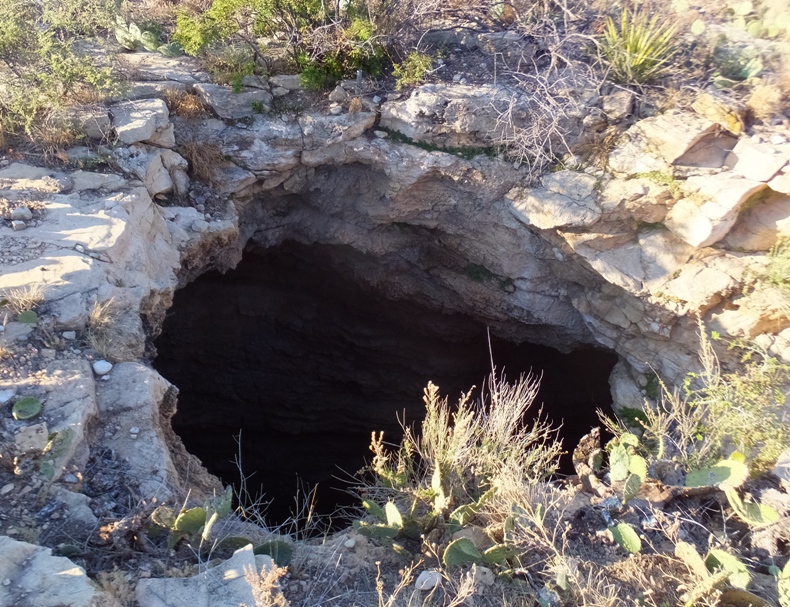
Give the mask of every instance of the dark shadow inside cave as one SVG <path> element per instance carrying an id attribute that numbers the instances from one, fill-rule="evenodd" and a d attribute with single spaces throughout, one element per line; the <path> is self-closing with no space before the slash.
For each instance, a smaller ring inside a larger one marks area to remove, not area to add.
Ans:
<path id="1" fill-rule="evenodd" d="M 365 465 L 372 431 L 383 430 L 389 443 L 401 439 L 398 418 L 417 423 L 423 415 L 422 392 L 429 379 L 454 401 L 473 385 L 480 386 L 491 371 L 486 327 L 472 317 L 438 312 L 412 302 L 390 300 L 353 279 L 353 265 L 339 270 L 350 248 L 288 243 L 272 249 L 248 251 L 236 269 L 227 273 L 209 272 L 177 292 L 157 342 L 156 370 L 179 388 L 178 407 L 172 426 L 190 452 L 199 457 L 208 470 L 227 483 L 238 484 L 240 475 L 235 462 L 239 449 L 236 438 L 241 434 L 241 462 L 251 490 L 261 490 L 271 502 L 266 516 L 272 522 L 283 522 L 293 509 L 297 488 L 318 485 L 318 512 L 328 513 L 352 501 L 342 480 Z M 564 424 L 561 432 L 567 452 L 597 423 L 596 408 L 610 409 L 609 375 L 618 357 L 611 352 L 590 348 L 566 354 L 544 346 L 514 344 L 492 336 L 491 344 L 495 365 L 511 379 L 530 371 L 543 375 L 535 411 L 540 403 L 553 422 Z"/>

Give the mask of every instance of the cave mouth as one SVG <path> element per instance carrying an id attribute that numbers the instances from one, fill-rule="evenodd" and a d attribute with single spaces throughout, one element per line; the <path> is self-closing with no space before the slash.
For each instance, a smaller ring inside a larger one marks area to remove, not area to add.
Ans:
<path id="1" fill-rule="evenodd" d="M 155 344 L 158 353 L 153 366 L 179 389 L 178 408 L 171 425 L 189 451 L 226 484 L 239 485 L 238 457 L 251 493 L 263 493 L 269 504 L 266 514 L 269 523 L 281 524 L 294 512 L 296 491 L 316 486 L 316 512 L 326 515 L 355 502 L 347 491 L 350 476 L 365 465 L 372 431 L 384 431 L 386 441 L 397 443 L 402 436 L 398 419 L 419 423 L 425 413 L 421 394 L 430 379 L 453 401 L 474 385 L 481 386 L 491 372 L 487 326 L 470 316 L 442 313 L 411 301 L 391 300 L 354 278 L 354 268 L 336 262 L 360 254 L 347 247 L 285 243 L 273 248 L 248 250 L 234 271 L 206 273 L 177 292 Z M 492 335 L 491 350 L 496 367 L 512 379 L 530 371 L 543 377 L 536 402 L 561 430 L 566 452 L 597 423 L 596 408 L 610 410 L 611 400 L 608 377 L 618 357 L 612 352 L 589 347 L 566 354 L 545 346 L 511 343 Z"/>

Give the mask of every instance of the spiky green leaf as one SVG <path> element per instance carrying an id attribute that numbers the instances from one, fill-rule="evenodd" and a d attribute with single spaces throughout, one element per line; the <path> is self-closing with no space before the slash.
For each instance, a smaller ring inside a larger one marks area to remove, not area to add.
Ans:
<path id="1" fill-rule="evenodd" d="M 621 523 L 609 527 L 609 531 L 611 532 L 614 539 L 620 546 L 628 552 L 633 554 L 638 553 L 641 549 L 641 540 L 633 527 L 626 523 Z"/>
<path id="2" fill-rule="evenodd" d="M 377 504 L 371 500 L 365 499 L 361 502 L 366 511 L 372 516 L 382 522 L 386 522 L 387 518 L 385 513 L 383 509 Z"/>
<path id="3" fill-rule="evenodd" d="M 451 542 L 444 551 L 442 560 L 447 567 L 464 565 L 482 562 L 482 555 L 470 540 L 466 538 L 460 538 Z"/>

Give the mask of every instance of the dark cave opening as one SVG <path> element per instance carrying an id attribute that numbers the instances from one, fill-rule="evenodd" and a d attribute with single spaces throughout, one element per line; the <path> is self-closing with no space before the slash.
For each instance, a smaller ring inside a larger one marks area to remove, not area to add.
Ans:
<path id="1" fill-rule="evenodd" d="M 296 489 L 317 485 L 317 512 L 327 514 L 354 501 L 346 491 L 351 475 L 366 464 L 371 432 L 384 430 L 386 441 L 396 443 L 401 436 L 398 418 L 418 423 L 424 413 L 421 393 L 430 379 L 453 401 L 473 385 L 481 386 L 491 371 L 486 325 L 469 316 L 442 313 L 409 301 L 392 301 L 353 278 L 353 267 L 341 269 L 329 261 L 341 247 L 287 243 L 275 248 L 246 252 L 237 268 L 224 274 L 210 271 L 177 292 L 156 344 L 155 368 L 179 389 L 178 410 L 171 423 L 189 451 L 227 484 L 239 484 L 238 454 L 251 491 L 265 493 L 268 522 L 282 523 L 294 509 Z M 495 366 L 510 378 L 532 371 L 543 376 L 534 411 L 540 404 L 555 424 L 563 423 L 561 434 L 567 452 L 597 423 L 596 408 L 608 410 L 612 402 L 607 379 L 618 357 L 610 351 L 588 348 L 564 354 L 549 347 L 514 343 L 492 336 L 491 345 Z"/>

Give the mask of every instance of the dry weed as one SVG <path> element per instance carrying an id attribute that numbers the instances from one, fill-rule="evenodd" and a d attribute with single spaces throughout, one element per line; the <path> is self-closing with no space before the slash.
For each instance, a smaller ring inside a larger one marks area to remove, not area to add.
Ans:
<path id="1" fill-rule="evenodd" d="M 204 143 L 192 141 L 187 143 L 182 146 L 181 153 L 189 162 L 191 174 L 195 177 L 203 180 L 207 182 L 211 182 L 214 176 L 214 168 L 218 165 L 224 163 L 225 159 L 220 147 L 216 144 L 212 143 Z"/>
<path id="2" fill-rule="evenodd" d="M 250 606 L 243 603 L 240 607 L 288 607 L 289 603 L 285 598 L 280 590 L 279 583 L 280 578 L 284 577 L 288 571 L 286 567 L 280 567 L 273 565 L 267 569 L 265 566 L 260 573 L 256 572 L 253 568 L 245 568 L 244 572 L 244 576 L 251 588 L 253 597 L 255 602 L 255 606 Z"/>
<path id="3" fill-rule="evenodd" d="M 752 91 L 747 103 L 754 116 L 766 124 L 773 118 L 782 113 L 785 108 L 785 104 L 783 100 L 784 95 L 779 86 L 770 82 L 761 82 L 753 87 Z"/>
<path id="4" fill-rule="evenodd" d="M 362 103 L 359 98 L 355 97 L 350 101 L 348 110 L 349 114 L 355 114 L 359 113 L 362 109 Z"/>
<path id="5" fill-rule="evenodd" d="M 42 285 L 38 283 L 18 287 L 14 287 L 7 289 L 0 294 L 0 305 L 2 305 L 15 314 L 19 314 L 23 312 L 36 309 L 44 300 L 44 291 Z"/>
<path id="6" fill-rule="evenodd" d="M 98 574 L 96 580 L 101 590 L 115 600 L 115 607 L 132 607 L 135 603 L 134 592 L 131 584 L 122 571 L 116 565 L 112 571 L 103 571 Z"/>
<path id="7" fill-rule="evenodd" d="M 136 359 L 138 354 L 135 342 L 135 337 L 138 333 L 138 326 L 133 320 L 133 315 L 130 310 L 116 303 L 112 298 L 104 302 L 94 304 L 89 316 L 87 337 L 91 347 L 105 359 L 115 362 Z"/>
<path id="8" fill-rule="evenodd" d="M 164 94 L 164 99 L 171 113 L 189 120 L 195 120 L 210 117 L 211 113 L 205 105 L 199 95 L 179 90 L 167 89 Z"/>

